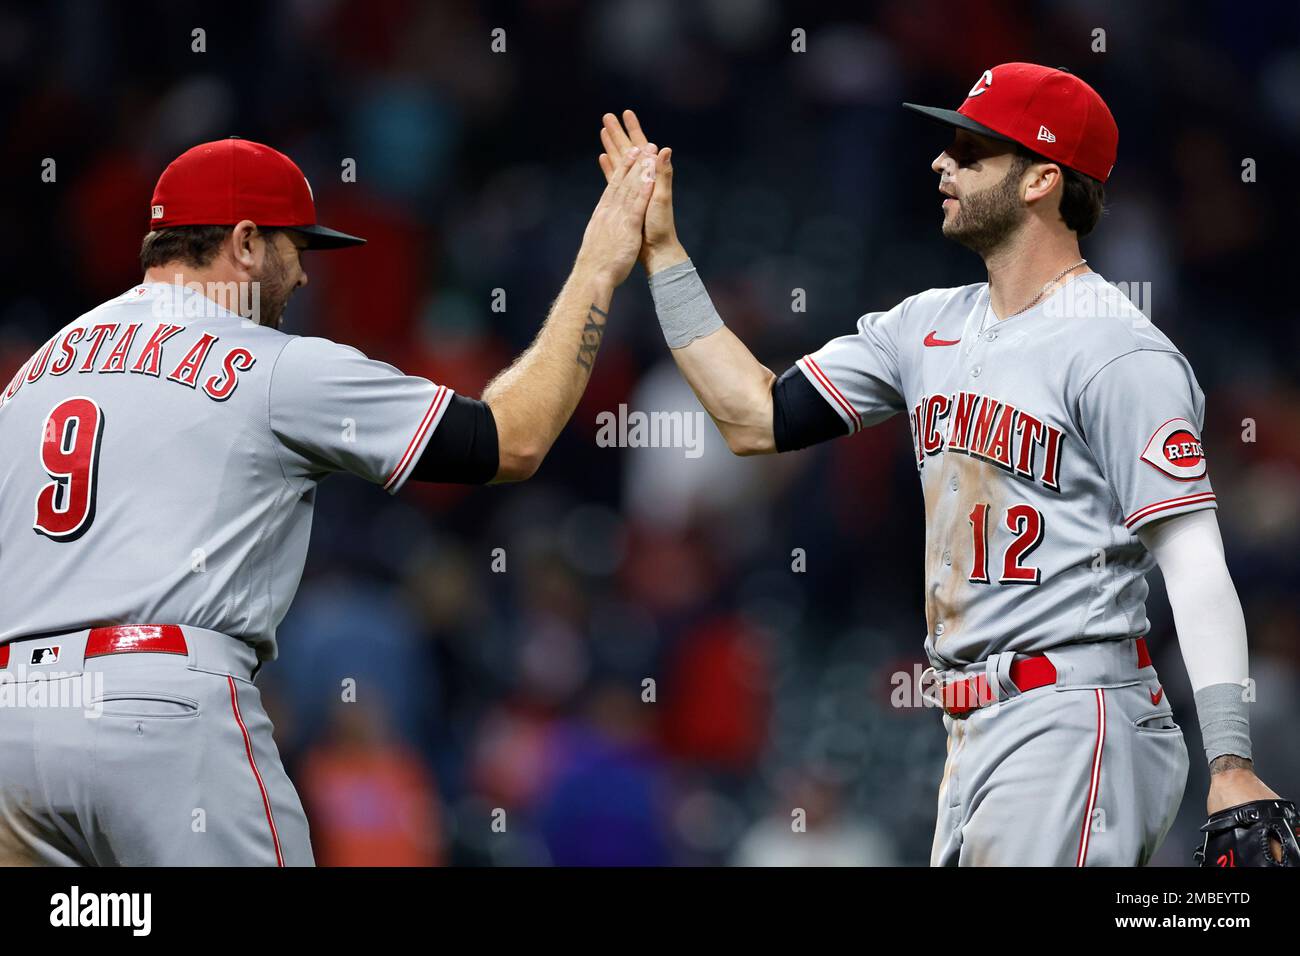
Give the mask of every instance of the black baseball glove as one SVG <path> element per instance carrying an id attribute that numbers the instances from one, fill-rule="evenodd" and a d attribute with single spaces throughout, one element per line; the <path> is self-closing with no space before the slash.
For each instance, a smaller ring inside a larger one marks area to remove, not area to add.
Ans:
<path id="1" fill-rule="evenodd" d="M 1217 812 L 1200 829 L 1205 835 L 1203 844 L 1194 853 L 1194 859 L 1200 867 L 1300 867 L 1300 813 L 1292 801 L 1280 799 L 1266 799 L 1249 802 Z"/>

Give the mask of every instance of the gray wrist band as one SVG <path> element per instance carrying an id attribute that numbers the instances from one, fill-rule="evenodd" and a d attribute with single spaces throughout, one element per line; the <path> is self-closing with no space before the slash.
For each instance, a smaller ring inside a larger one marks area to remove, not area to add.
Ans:
<path id="1" fill-rule="evenodd" d="M 1195 692 L 1194 697 L 1207 760 L 1211 762 L 1219 756 L 1230 754 L 1251 759 L 1251 749 L 1249 731 L 1248 704 L 1245 700 L 1245 688 L 1240 684 L 1228 682 L 1209 685 Z"/>
<path id="2" fill-rule="evenodd" d="M 675 349 L 684 347 L 697 338 L 710 334 L 724 325 L 690 259 L 655 273 L 649 277 L 649 284 L 656 311 L 669 347 Z"/>

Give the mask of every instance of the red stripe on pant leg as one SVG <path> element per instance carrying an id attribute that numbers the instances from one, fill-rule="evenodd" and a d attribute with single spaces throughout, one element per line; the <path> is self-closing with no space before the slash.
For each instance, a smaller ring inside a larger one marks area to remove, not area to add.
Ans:
<path id="1" fill-rule="evenodd" d="M 232 710 L 244 739 L 247 757 L 260 791 L 268 824 L 270 829 L 275 851 L 277 866 L 284 867 L 284 861 L 268 795 L 261 776 L 256 766 L 250 737 L 242 718 L 237 700 L 236 685 L 233 677 L 227 675 L 231 694 Z"/>
<path id="2" fill-rule="evenodd" d="M 1094 810 L 1099 789 L 1101 766 L 1105 732 L 1105 715 L 1104 692 L 1100 687 L 1095 690 L 1097 705 L 1097 735 L 1091 767 L 1088 795 L 1084 811 L 1084 816 L 1075 866 L 1081 867 L 1085 865 L 1090 841 L 1090 831 L 1091 815 Z"/>

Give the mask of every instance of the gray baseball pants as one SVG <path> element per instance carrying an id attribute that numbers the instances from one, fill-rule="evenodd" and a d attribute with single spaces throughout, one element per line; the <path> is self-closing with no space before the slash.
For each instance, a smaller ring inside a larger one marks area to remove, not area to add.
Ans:
<path id="1" fill-rule="evenodd" d="M 254 651 L 244 642 L 210 630 L 182 627 L 187 653 L 115 653 L 85 659 L 88 631 L 9 643 L 8 665 L 0 670 L 0 814 L 6 851 L 18 861 L 46 865 L 289 866 L 314 864 L 307 823 L 299 797 L 282 766 L 259 691 L 251 679 L 257 662 Z"/>
<path id="2" fill-rule="evenodd" d="M 1012 655 L 1002 653 L 963 672 L 938 670 L 942 682 L 983 671 L 998 699 L 964 717 L 943 716 L 949 750 L 938 795 L 938 814 L 931 855 L 931 865 L 1144 866 L 1160 846 L 1176 817 L 1188 774 L 1188 754 L 1181 729 L 1173 720 L 1169 702 L 1152 665 L 1140 666 L 1135 639 L 1066 646 L 1045 652 L 1057 671 L 1057 683 L 1021 693 L 1008 676 Z"/>

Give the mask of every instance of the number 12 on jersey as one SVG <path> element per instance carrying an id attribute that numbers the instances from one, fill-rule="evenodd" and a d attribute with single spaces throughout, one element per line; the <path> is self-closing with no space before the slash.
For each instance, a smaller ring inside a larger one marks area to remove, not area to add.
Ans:
<path id="1" fill-rule="evenodd" d="M 84 397 L 73 397 L 63 401 L 53 408 L 43 426 L 40 444 L 40 461 L 52 481 L 41 488 L 36 498 L 34 531 L 56 541 L 65 542 L 76 540 L 88 530 L 95 517 L 98 468 L 104 421 L 103 412 L 94 400 Z"/>
<path id="2" fill-rule="evenodd" d="M 1005 550 L 999 584 L 1039 584 L 1041 579 L 1041 570 L 1036 567 L 1026 567 L 1022 563 L 1043 540 L 1044 522 L 1041 512 L 1030 505 L 1021 503 L 1008 508 L 1005 515 L 1005 526 L 1015 537 Z M 976 503 L 968 517 L 973 533 L 973 553 L 972 568 L 968 578 L 971 583 L 990 584 L 988 562 L 988 523 L 990 507 L 988 503 Z"/>

